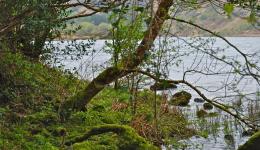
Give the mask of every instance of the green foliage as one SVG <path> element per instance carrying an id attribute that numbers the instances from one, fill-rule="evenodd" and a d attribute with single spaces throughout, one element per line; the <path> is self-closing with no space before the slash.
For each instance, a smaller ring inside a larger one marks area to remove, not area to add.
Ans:
<path id="1" fill-rule="evenodd" d="M 81 90 L 86 84 L 72 76 L 72 74 L 55 69 L 51 69 L 46 66 L 36 62 L 30 62 L 27 58 L 20 54 L 5 53 L 1 55 L 0 66 L 1 70 L 0 77 L 1 86 L 0 91 L 1 95 L 0 120 L 0 149 L 59 149 L 65 146 L 62 141 L 72 139 L 91 129 L 95 126 L 114 124 L 121 125 L 130 125 L 134 117 L 129 106 L 120 110 L 116 110 L 112 107 L 118 103 L 124 103 L 128 104 L 130 96 L 127 89 L 122 89 L 114 90 L 109 87 L 105 89 L 94 98 L 88 106 L 88 111 L 84 112 L 73 112 L 70 118 L 64 122 L 59 115 L 59 106 L 62 101 L 69 99 L 73 96 L 76 90 Z M 145 141 L 131 128 L 127 127 L 125 134 L 115 135 L 110 133 L 94 136 L 89 140 L 85 142 L 73 145 L 74 149 L 148 149 L 155 148 L 150 143 Z M 183 116 L 178 114 L 166 115 L 159 119 L 160 129 L 166 135 L 174 135 L 174 137 L 168 137 L 174 139 L 179 139 L 189 137 L 192 132 L 186 128 L 189 124 Z M 139 101 L 137 115 L 144 115 L 147 122 L 152 125 L 152 118 L 153 114 L 152 105 L 153 94 L 148 89 L 138 93 Z M 159 107 L 160 101 L 157 102 Z M 181 132 L 182 136 L 179 136 Z"/>
<path id="2" fill-rule="evenodd" d="M 51 69 L 39 63 L 33 63 L 29 61 L 23 56 L 19 54 L 6 53 L 1 56 L 0 67 L 1 71 L 0 76 L 1 76 L 0 99 L 6 103 L 10 103 L 14 102 L 18 104 L 20 103 L 29 108 L 38 108 L 45 109 L 40 105 L 44 104 L 48 104 L 60 102 L 66 99 L 75 92 L 77 85 L 81 85 L 77 79 L 70 73 L 62 73 L 54 69 Z"/>
<path id="3" fill-rule="evenodd" d="M 144 21 L 147 17 L 147 13 L 144 12 L 141 7 L 134 7 L 132 8 L 128 6 L 122 6 L 122 8 L 120 9 L 114 9 L 110 16 L 109 17 L 112 27 L 111 31 L 112 35 L 112 42 L 110 43 L 107 42 L 106 45 L 107 46 L 106 50 L 108 53 L 112 53 L 113 56 L 112 61 L 113 65 L 117 67 L 124 67 L 118 62 L 121 58 L 122 59 L 126 60 L 126 58 L 130 60 L 134 53 L 139 41 L 141 40 L 144 34 L 144 25 Z"/>
<path id="4" fill-rule="evenodd" d="M 231 3 L 225 3 L 224 6 L 224 10 L 227 14 L 229 16 L 229 18 L 234 10 L 234 5 Z"/>
<path id="5" fill-rule="evenodd" d="M 100 134 L 102 133 L 103 135 L 112 132 L 113 134 L 111 136 L 118 138 L 114 143 L 119 146 L 114 148 L 116 149 L 121 149 L 128 150 L 137 149 L 135 150 L 141 149 L 139 150 L 148 149 L 159 149 L 152 145 L 143 138 L 138 135 L 134 130 L 128 126 L 112 124 L 108 124 L 110 125 L 106 125 L 96 126 L 90 129 L 84 136 L 83 136 L 79 138 L 85 137 L 89 137 Z M 94 147 L 90 144 L 86 142 L 86 143 L 79 144 L 75 144 L 74 148 L 76 149 L 80 149 L 83 148 L 86 146 L 90 146 L 89 149 L 93 149 Z M 74 138 L 76 139 L 71 141 L 73 141 L 77 142 L 77 138 Z M 97 147 L 95 147 L 95 148 L 99 148 Z"/>
<path id="6" fill-rule="evenodd" d="M 16 22 L 11 19 L 19 17 L 19 24 L 15 26 L 8 32 L 3 35 L 2 36 L 1 44 L 5 44 L 13 51 L 21 51 L 26 55 L 32 58 L 39 58 L 39 56 L 45 52 L 44 48 L 45 42 L 47 39 L 51 40 L 56 37 L 60 36 L 60 29 L 63 29 L 67 26 L 60 19 L 67 16 L 67 12 L 65 8 L 61 7 L 56 8 L 51 5 L 53 5 L 62 3 L 58 0 L 44 0 L 46 1 L 38 0 L 31 1 L 23 0 L 14 0 L 12 1 L 6 0 L 1 1 L 0 8 L 2 10 L 6 10 L 5 13 L 1 13 L 0 18 L 0 24 L 1 26 L 6 24 Z"/>

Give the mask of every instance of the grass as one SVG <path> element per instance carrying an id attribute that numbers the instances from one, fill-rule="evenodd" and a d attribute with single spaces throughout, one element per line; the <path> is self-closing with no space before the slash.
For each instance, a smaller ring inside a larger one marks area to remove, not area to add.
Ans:
<path id="1" fill-rule="evenodd" d="M 137 149 L 159 149 L 154 144 L 156 143 L 155 139 L 162 138 L 169 141 L 177 141 L 195 134 L 194 130 L 189 128 L 189 123 L 182 114 L 181 112 L 168 113 L 158 118 L 158 128 L 154 127 L 153 112 L 153 92 L 146 90 L 138 93 L 137 100 L 137 113 L 133 116 L 131 107 L 129 103 L 130 96 L 127 89 L 123 89 L 115 90 L 109 87 L 105 89 L 94 98 L 88 106 L 88 111 L 84 112 L 73 112 L 69 119 L 65 121 L 60 119 L 59 112 L 60 103 L 72 97 L 78 90 L 82 90 L 86 85 L 88 81 L 80 81 L 71 74 L 67 72 L 49 67 L 37 62 L 32 62 L 22 55 L 18 54 L 7 53 L 0 56 L 0 85 L 0 149 L 7 150 L 11 149 L 16 150 L 24 149 L 29 150 L 39 149 L 44 150 L 67 149 L 68 147 L 64 145 L 65 142 L 83 135 L 94 128 L 98 127 L 111 125 L 126 129 L 123 135 L 110 132 L 89 137 L 86 141 L 74 144 L 72 149 L 131 149 L 133 145 Z M 161 101 L 158 97 L 158 110 L 160 110 Z"/>

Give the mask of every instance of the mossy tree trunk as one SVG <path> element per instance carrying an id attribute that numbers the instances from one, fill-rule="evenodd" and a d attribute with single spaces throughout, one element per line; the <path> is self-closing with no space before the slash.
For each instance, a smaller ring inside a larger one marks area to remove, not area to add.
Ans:
<path id="1" fill-rule="evenodd" d="M 141 64 L 145 56 L 145 53 L 151 48 L 156 37 L 157 37 L 164 22 L 168 17 L 168 12 L 173 3 L 173 0 L 162 0 L 158 7 L 157 11 L 152 19 L 151 23 L 142 40 L 140 44 L 137 48 L 134 57 L 130 57 L 122 60 L 121 59 L 119 63 L 123 66 L 119 68 L 115 67 L 110 67 L 106 69 L 90 82 L 90 83 L 79 95 L 81 96 L 76 96 L 76 98 L 72 98 L 71 100 L 67 101 L 63 104 L 61 108 L 65 111 L 68 109 L 83 110 L 85 110 L 85 106 L 90 102 L 92 98 L 100 92 L 105 86 L 122 77 L 128 74 L 129 73 L 124 71 L 124 70 L 129 69 L 133 69 L 137 67 L 137 66 Z"/>
<path id="2" fill-rule="evenodd" d="M 260 131 L 257 132 L 251 137 L 250 138 L 246 143 L 238 148 L 238 150 L 259 150 L 260 148 Z"/>

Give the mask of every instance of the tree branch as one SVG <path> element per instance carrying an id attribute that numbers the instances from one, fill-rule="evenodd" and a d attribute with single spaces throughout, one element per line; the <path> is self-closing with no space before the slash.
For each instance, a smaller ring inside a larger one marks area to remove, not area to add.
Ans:
<path id="1" fill-rule="evenodd" d="M 250 66 L 254 66 L 253 65 L 248 59 L 247 55 L 240 50 L 233 44 L 230 42 L 224 37 L 216 33 L 211 31 L 208 29 L 202 27 L 196 24 L 191 22 L 192 21 L 188 21 L 174 17 L 171 17 L 170 19 L 180 22 L 188 24 L 198 28 L 207 32 L 217 37 L 222 39 L 223 40 L 229 45 L 233 48 L 244 58 L 248 73 L 256 80 L 259 85 L 260 85 L 259 77 L 260 76 L 256 74 L 251 71 Z M 259 69 L 258 71 L 260 71 Z"/>

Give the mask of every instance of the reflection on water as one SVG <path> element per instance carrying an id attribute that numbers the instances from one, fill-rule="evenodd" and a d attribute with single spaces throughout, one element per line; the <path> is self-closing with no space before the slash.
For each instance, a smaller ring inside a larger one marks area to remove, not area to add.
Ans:
<path id="1" fill-rule="evenodd" d="M 242 134 L 245 130 L 234 118 L 221 111 L 216 108 L 206 112 L 216 112 L 221 115 L 200 119 L 196 114 L 198 109 L 202 109 L 204 103 L 197 103 L 192 100 L 189 107 L 181 108 L 184 113 L 193 123 L 193 127 L 205 132 L 200 135 L 207 137 L 195 136 L 187 140 L 181 141 L 189 145 L 184 149 L 208 149 L 212 150 L 227 149 L 236 149 L 238 146 L 246 141 L 249 137 L 243 137 Z M 170 42 L 171 49 L 179 49 L 168 56 L 171 57 L 175 57 L 174 53 L 179 52 L 177 53 L 184 54 L 177 58 L 184 60 L 177 65 L 173 63 L 172 66 L 168 66 L 168 74 L 169 78 L 177 80 L 183 78 L 184 72 L 190 69 L 205 70 L 219 72 L 227 72 L 230 68 L 220 61 L 215 61 L 214 57 L 206 55 L 205 53 L 210 52 L 216 56 L 227 59 L 228 61 L 239 62 L 243 65 L 244 61 L 240 54 L 230 47 L 223 41 L 219 39 L 213 39 L 213 42 L 208 42 L 208 44 L 200 45 L 197 39 L 182 38 L 181 40 L 174 39 Z M 224 74 L 204 75 L 200 73 L 188 73 L 185 79 L 190 82 L 199 87 L 202 86 L 201 90 L 208 98 L 220 97 L 215 100 L 234 106 L 240 113 L 249 114 L 251 119 L 259 120 L 259 106 L 258 102 L 259 98 L 256 94 L 249 95 L 248 97 L 254 101 L 251 101 L 242 96 L 229 96 L 231 95 L 235 95 L 237 91 L 247 93 L 253 93 L 259 91 L 259 86 L 254 79 L 246 77 L 241 81 L 237 82 L 239 78 L 236 76 Z M 76 68 L 81 78 L 88 79 L 92 79 L 103 69 L 107 66 L 110 66 L 108 62 L 111 56 L 108 54 L 101 51 L 105 44 L 105 40 L 98 40 L 92 48 L 97 52 L 86 56 L 84 56 L 79 60 L 73 60 L 67 59 L 61 61 L 65 66 L 65 68 L 70 69 Z M 252 57 L 252 61 L 256 61 L 260 56 L 260 38 L 256 37 L 233 37 L 228 39 L 232 43 L 238 47 L 244 53 L 254 54 L 256 58 Z M 168 94 L 172 94 L 178 91 L 185 90 L 192 93 L 192 99 L 199 97 L 197 93 L 187 87 L 188 86 L 179 85 L 177 90 L 168 91 Z M 65 47 L 66 43 L 64 43 L 59 46 L 60 48 Z M 228 83 L 236 83 L 235 88 L 230 84 Z M 155 48 L 158 48 L 159 42 L 156 42 Z M 220 89 L 218 88 L 224 85 L 230 85 Z M 206 38 L 202 38 L 204 41 Z"/>

